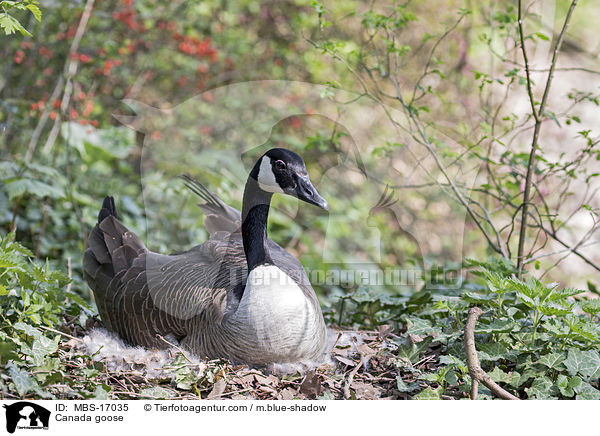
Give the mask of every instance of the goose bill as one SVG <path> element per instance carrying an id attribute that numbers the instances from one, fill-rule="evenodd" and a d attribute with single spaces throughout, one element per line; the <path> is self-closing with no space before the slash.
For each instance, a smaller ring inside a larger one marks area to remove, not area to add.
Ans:
<path id="1" fill-rule="evenodd" d="M 310 181 L 308 177 L 297 177 L 297 184 L 295 194 L 298 198 L 306 202 L 317 206 L 327 211 L 329 208 L 328 202 L 322 197 L 318 193 Z"/>

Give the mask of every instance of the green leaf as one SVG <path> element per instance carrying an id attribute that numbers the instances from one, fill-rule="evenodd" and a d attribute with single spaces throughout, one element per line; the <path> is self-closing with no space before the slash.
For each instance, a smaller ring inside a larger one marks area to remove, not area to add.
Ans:
<path id="1" fill-rule="evenodd" d="M 32 13 L 33 14 L 35 19 L 39 22 L 41 22 L 42 14 L 42 13 L 38 6 L 30 3 L 31 4 L 26 5 L 27 9 L 29 9 Z"/>
<path id="2" fill-rule="evenodd" d="M 78 295 L 71 292 L 66 294 L 67 298 L 68 298 L 76 303 L 80 305 L 87 310 L 91 310 L 89 303 L 84 300 Z"/>
<path id="3" fill-rule="evenodd" d="M 422 353 L 428 350 L 429 345 L 432 341 L 432 337 L 427 337 L 422 341 L 414 344 L 407 341 L 408 343 L 398 346 L 397 357 L 405 359 L 410 362 L 415 363 L 421 358 Z"/>
<path id="4" fill-rule="evenodd" d="M 551 399 L 555 397 L 558 393 L 558 389 L 554 385 L 550 379 L 546 377 L 539 377 L 534 380 L 531 387 L 524 389 L 527 393 L 529 399 Z"/>
<path id="5" fill-rule="evenodd" d="M 519 374 L 513 374 L 515 373 L 510 374 L 503 371 L 497 366 L 495 366 L 492 371 L 488 372 L 488 374 L 492 379 L 493 381 L 498 382 L 502 382 L 512 384 L 513 380 L 513 379 L 518 378 Z"/>
<path id="6" fill-rule="evenodd" d="M 141 396 L 151 399 L 168 399 L 173 397 L 176 395 L 171 391 L 159 386 L 154 386 L 156 387 L 146 388 L 141 390 L 140 393 Z"/>
<path id="7" fill-rule="evenodd" d="M 597 350 L 590 350 L 584 351 L 572 348 L 568 350 L 568 358 L 563 362 L 571 376 L 580 375 L 587 379 L 592 378 L 598 378 L 600 375 L 600 356 Z"/>
<path id="8" fill-rule="evenodd" d="M 562 395 L 569 398 L 573 397 L 575 394 L 574 389 L 581 384 L 582 380 L 577 376 L 569 378 L 561 373 L 557 379 L 556 384 Z"/>
<path id="9" fill-rule="evenodd" d="M 589 314 L 594 315 L 600 312 L 600 298 L 596 298 L 596 299 L 585 301 L 585 302 L 581 304 L 581 309 L 585 312 Z"/>
<path id="10" fill-rule="evenodd" d="M 538 306 L 539 310 L 546 316 L 563 316 L 572 313 L 572 309 L 573 305 L 566 306 L 550 303 L 552 304 L 542 304 Z"/>
<path id="11" fill-rule="evenodd" d="M 13 181 L 5 183 L 5 188 L 9 195 L 9 200 L 12 200 L 25 194 L 33 195 L 42 198 L 46 197 L 55 198 L 66 198 L 65 190 L 61 187 L 53 186 L 37 180 L 29 179 L 18 179 Z"/>
<path id="12" fill-rule="evenodd" d="M 408 320 L 408 325 L 407 334 L 418 335 L 428 335 L 435 336 L 441 332 L 440 327 L 433 327 L 431 321 L 419 318 L 413 318 Z"/>
<path id="13" fill-rule="evenodd" d="M 0 14 L 0 28 L 4 29 L 5 35 L 10 35 L 18 31 L 23 35 L 28 36 L 32 36 L 31 33 L 26 30 L 15 18 L 5 12 Z"/>
<path id="14" fill-rule="evenodd" d="M 13 342 L 0 342 L 0 364 L 6 364 L 10 360 L 14 360 L 18 358 L 17 349 L 17 345 Z"/>
<path id="15" fill-rule="evenodd" d="M 444 365 L 455 366 L 461 369 L 466 368 L 467 368 L 467 365 L 460 359 L 452 355 L 442 355 L 439 359 L 440 364 Z"/>
<path id="16" fill-rule="evenodd" d="M 487 324 L 479 323 L 475 329 L 475 333 L 508 333 L 514 331 L 518 331 L 520 328 L 519 324 L 512 320 L 508 319 L 496 319 L 486 325 Z"/>
<path id="17" fill-rule="evenodd" d="M 30 355 L 32 359 L 34 365 L 39 365 L 43 363 L 47 355 L 51 354 L 57 351 L 59 345 L 54 341 L 44 336 L 40 336 L 39 338 L 35 339 L 30 349 L 23 347 L 22 350 L 24 353 Z"/>
<path id="18" fill-rule="evenodd" d="M 490 306 L 496 299 L 496 295 L 487 295 L 479 294 L 469 291 L 463 293 L 463 299 L 467 302 L 480 305 L 486 306 Z"/>
<path id="19" fill-rule="evenodd" d="M 320 396 L 316 398 L 319 400 L 335 400 L 335 396 L 331 391 L 327 390 L 323 392 L 324 393 Z"/>
<path id="20" fill-rule="evenodd" d="M 24 332 L 24 333 L 37 339 L 41 336 L 42 336 L 42 332 L 38 329 L 28 324 L 21 322 L 16 322 L 13 327 L 18 330 Z"/>
<path id="21" fill-rule="evenodd" d="M 508 351 L 506 347 L 500 343 L 496 342 L 491 342 L 493 343 L 481 344 L 477 346 L 479 358 L 482 361 L 496 361 L 507 358 Z"/>
<path id="22" fill-rule="evenodd" d="M 434 383 L 438 382 L 440 379 L 440 378 L 439 374 L 433 372 L 431 373 L 425 373 L 418 376 L 418 379 Z"/>
<path id="23" fill-rule="evenodd" d="M 38 386 L 36 381 L 30 377 L 27 371 L 19 369 L 13 362 L 8 362 L 7 367 L 11 378 L 20 397 L 22 397 L 27 393 L 32 390 L 36 389 Z"/>
<path id="24" fill-rule="evenodd" d="M 535 378 L 539 376 L 539 373 L 531 369 L 527 369 L 521 373 L 518 379 L 513 379 L 511 383 L 512 387 L 518 388 L 530 380 L 530 379 Z"/>
<path id="25" fill-rule="evenodd" d="M 443 389 L 440 385 L 437 389 L 433 389 L 430 387 L 428 387 L 413 397 L 413 399 L 418 400 L 440 400 L 441 398 L 441 394 L 443 391 Z"/>
<path id="26" fill-rule="evenodd" d="M 414 381 L 409 383 L 404 382 L 400 375 L 397 378 L 397 387 L 398 391 L 403 392 L 412 392 L 418 389 L 421 387 L 420 383 Z"/>
<path id="27" fill-rule="evenodd" d="M 458 384 L 458 377 L 455 370 L 451 369 L 445 374 L 444 379 L 447 384 L 451 386 L 454 386 Z"/>
<path id="28" fill-rule="evenodd" d="M 577 393 L 576 400 L 600 400 L 600 391 L 588 383 L 583 380 L 578 386 L 573 389 Z"/>
<path id="29" fill-rule="evenodd" d="M 61 135 L 72 147 L 78 150 L 82 157 L 87 160 L 105 158 L 123 159 L 127 157 L 133 149 L 135 144 L 135 132 L 131 129 L 124 127 L 113 127 L 105 129 L 96 129 L 89 126 L 83 126 L 76 122 L 66 122 L 61 124 Z"/>
<path id="30" fill-rule="evenodd" d="M 98 385 L 95 390 L 92 396 L 93 399 L 98 400 L 109 400 L 110 398 L 109 391 L 110 393 L 110 387 L 102 385 Z"/>
<path id="31" fill-rule="evenodd" d="M 545 354 L 539 359 L 539 363 L 551 369 L 556 369 L 554 370 L 562 369 L 563 366 L 562 363 L 566 358 L 565 354 L 560 352 L 555 352 L 553 353 Z"/>

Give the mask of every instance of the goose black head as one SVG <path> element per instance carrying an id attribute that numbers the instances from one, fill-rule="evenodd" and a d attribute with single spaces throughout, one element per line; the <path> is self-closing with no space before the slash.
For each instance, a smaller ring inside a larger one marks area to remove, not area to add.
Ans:
<path id="1" fill-rule="evenodd" d="M 306 202 L 317 206 L 325 210 L 329 210 L 329 206 L 326 200 L 320 196 L 310 181 L 303 159 L 297 154 L 289 150 L 281 148 L 273 148 L 265 153 L 256 163 L 250 175 L 257 181 L 260 188 L 264 191 L 272 193 L 282 193 L 296 197 Z"/>

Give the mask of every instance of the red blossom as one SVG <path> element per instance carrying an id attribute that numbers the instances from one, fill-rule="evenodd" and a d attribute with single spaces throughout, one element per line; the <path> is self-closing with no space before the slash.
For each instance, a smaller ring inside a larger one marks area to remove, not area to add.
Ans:
<path id="1" fill-rule="evenodd" d="M 48 59 L 52 57 L 52 51 L 48 49 L 48 48 L 44 46 L 40 46 L 38 50 L 38 53 L 42 56 L 48 58 Z"/>
<path id="2" fill-rule="evenodd" d="M 292 117 L 291 121 L 290 119 L 290 124 L 293 129 L 297 129 L 301 127 L 302 123 L 302 122 L 301 118 L 297 117 Z"/>
<path id="3" fill-rule="evenodd" d="M 20 64 L 21 64 L 25 57 L 25 55 L 23 51 L 21 50 L 17 50 L 15 54 L 14 59 L 15 63 Z"/>
<path id="4" fill-rule="evenodd" d="M 85 105 L 85 107 L 82 113 L 82 116 L 86 117 L 90 115 L 94 108 L 94 105 L 92 101 L 90 100 L 88 100 Z"/>
<path id="5" fill-rule="evenodd" d="M 108 60 L 104 62 L 103 69 L 103 73 L 104 75 L 108 75 L 113 67 L 113 62 L 110 60 Z"/>

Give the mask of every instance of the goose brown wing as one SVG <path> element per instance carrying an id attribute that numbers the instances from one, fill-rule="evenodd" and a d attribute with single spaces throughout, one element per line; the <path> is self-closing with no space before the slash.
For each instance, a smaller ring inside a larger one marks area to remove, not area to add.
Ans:
<path id="1" fill-rule="evenodd" d="M 160 347 L 167 345 L 157 335 L 164 336 L 171 335 L 180 340 L 190 333 L 191 320 L 197 316 L 209 316 L 216 321 L 221 318 L 226 305 L 226 295 L 242 282 L 246 273 L 241 239 L 225 232 L 216 233 L 205 243 L 186 252 L 170 256 L 157 254 L 148 250 L 137 236 L 120 223 L 115 216 L 110 215 L 102 220 L 91 232 L 89 240 L 90 246 L 84 254 L 84 276 L 93 291 L 100 315 L 107 328 L 117 333 L 128 342 L 139 345 Z"/>

